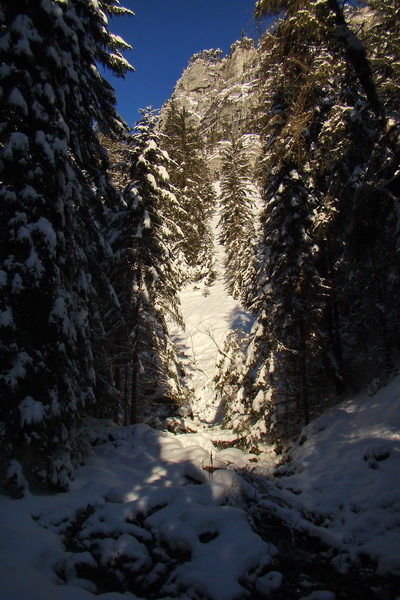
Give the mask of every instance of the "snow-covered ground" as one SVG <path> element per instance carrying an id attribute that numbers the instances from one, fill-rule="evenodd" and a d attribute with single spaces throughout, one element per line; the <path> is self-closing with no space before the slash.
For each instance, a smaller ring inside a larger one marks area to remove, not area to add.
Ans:
<path id="1" fill-rule="evenodd" d="M 398 376 L 371 398 L 366 392 L 337 406 L 303 430 L 302 444 L 292 451 L 293 459 L 291 464 L 280 468 L 284 477 L 276 482 L 281 489 L 290 492 L 290 503 L 301 508 L 306 515 L 316 515 L 324 519 L 324 527 L 318 529 L 318 536 L 339 550 L 334 562 L 342 572 L 351 564 L 356 564 L 361 555 L 369 556 L 374 562 L 377 573 L 400 573 L 400 379 Z"/>
<path id="2" fill-rule="evenodd" d="M 189 374 L 188 385 L 194 390 L 195 398 L 194 412 L 199 419 L 205 422 L 212 422 L 215 418 L 218 407 L 213 390 L 212 379 L 215 374 L 216 365 L 227 333 L 232 329 L 239 329 L 246 332 L 250 331 L 254 321 L 253 317 L 246 311 L 226 291 L 224 268 L 224 250 L 222 245 L 218 243 L 219 230 L 217 225 L 219 220 L 218 212 L 215 212 L 211 225 L 214 233 L 214 249 L 216 268 L 216 279 L 212 286 L 206 288 L 203 283 L 197 286 L 188 285 L 180 294 L 182 316 L 185 324 L 185 330 L 181 329 L 173 323 L 170 324 L 171 337 L 182 353 L 186 355 L 187 360 L 185 365 Z"/>
<path id="3" fill-rule="evenodd" d="M 160 597 L 189 598 L 185 590 L 199 591 L 209 597 L 222 600 L 232 600 L 241 596 L 244 591 L 238 580 L 246 576 L 250 568 L 259 569 L 270 561 L 275 550 L 252 531 L 244 510 L 234 506 L 241 493 L 245 493 L 248 486 L 233 469 L 212 472 L 212 466 L 227 465 L 234 459 L 243 466 L 251 459 L 237 450 L 218 452 L 209 439 L 199 434 L 174 435 L 153 430 L 144 425 L 120 428 L 102 423 L 92 437 L 94 452 L 86 466 L 79 469 L 76 480 L 70 492 L 57 495 L 41 496 L 26 495 L 23 499 L 13 500 L 0 496 L 0 598 L 7 600 L 81 600 L 92 598 L 107 585 L 121 590 L 138 588 L 147 592 L 153 587 L 159 588 Z M 101 599 L 121 598 L 121 594 L 102 594 Z M 96 424 L 91 422 L 91 428 L 96 431 Z"/>
<path id="4" fill-rule="evenodd" d="M 265 598 L 289 587 L 291 594 L 270 596 L 289 599 L 330 600 L 354 597 L 338 594 L 334 575 L 321 583 L 303 575 L 294 592 L 290 584 L 293 572 L 284 569 L 283 530 L 266 526 L 273 517 L 280 519 L 294 539 L 310 535 L 324 543 L 324 559 L 334 572 L 344 577 L 349 572 L 357 587 L 357 568 L 367 565 L 367 572 L 374 575 L 376 593 L 366 597 L 393 600 L 399 596 L 392 586 L 386 596 L 382 590 L 387 577 L 400 576 L 400 376 L 372 397 L 362 395 L 335 408 L 304 430 L 303 444 L 294 450 L 292 463 L 279 469 L 279 477 L 272 479 L 264 475 L 271 467 L 234 448 L 218 450 L 204 431 L 177 435 L 153 430 L 145 425 L 119 428 L 109 423 L 92 422 L 89 429 L 93 452 L 86 465 L 78 470 L 76 480 L 70 492 L 54 495 L 27 495 L 17 500 L 0 496 L 0 598 L 7 600 L 88 600 L 98 594 L 105 600 L 124 598 L 238 600 L 244 598 Z M 256 515 L 261 515 L 262 531 L 253 526 Z M 305 556 L 298 553 L 300 570 Z"/>

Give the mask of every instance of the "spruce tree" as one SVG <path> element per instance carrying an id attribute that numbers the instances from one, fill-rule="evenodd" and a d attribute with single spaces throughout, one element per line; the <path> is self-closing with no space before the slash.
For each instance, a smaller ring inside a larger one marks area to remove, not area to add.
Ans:
<path id="1" fill-rule="evenodd" d="M 331 49 L 326 39 L 325 27 L 319 24 L 310 2 L 295 18 L 289 10 L 285 18 L 278 21 L 275 33 L 267 33 L 262 43 L 265 76 L 266 114 L 264 121 L 265 153 L 260 167 L 265 180 L 264 209 L 261 215 L 262 230 L 259 251 L 259 266 L 258 281 L 254 287 L 252 308 L 257 317 L 248 353 L 243 395 L 251 413 L 254 404 L 254 419 L 265 412 L 267 429 L 276 428 L 276 435 L 292 435 L 296 428 L 309 421 L 319 402 L 320 395 L 328 392 L 333 383 L 341 387 L 340 347 L 335 348 L 329 332 L 328 314 L 333 292 L 328 272 L 320 269 L 321 251 L 317 238 L 318 222 L 324 198 L 320 184 L 315 157 L 321 117 L 328 108 L 325 102 L 332 84 Z M 335 349 L 338 355 L 336 359 L 332 356 Z"/>
<path id="2" fill-rule="evenodd" d="M 387 315 L 396 313 L 392 281 L 399 280 L 395 263 L 395 212 L 393 199 L 385 188 L 396 185 L 393 175 L 396 163 L 396 148 L 383 132 L 382 117 L 384 113 L 365 49 L 335 9 L 334 2 L 309 2 L 260 0 L 257 4 L 258 13 L 281 13 L 274 33 L 267 33 L 262 44 L 265 59 L 267 112 L 264 120 L 265 152 L 263 163 L 265 180 L 262 251 L 263 259 L 254 304 L 258 317 L 248 361 L 249 376 L 259 369 L 264 381 L 264 365 L 270 365 L 269 384 L 277 401 L 288 408 L 289 421 L 303 412 L 303 422 L 321 409 L 317 398 L 342 393 L 346 381 L 363 383 L 382 369 L 382 362 L 391 364 L 389 357 L 396 345 L 388 329 Z M 389 257 L 389 273 L 383 266 L 384 255 Z M 257 392 L 257 375 L 249 397 Z M 371 357 L 377 370 L 371 368 Z M 287 420 L 285 427 L 293 430 Z M 355 51 L 349 46 L 352 39 Z M 389 179 L 382 181 L 384 173 Z"/>
<path id="3" fill-rule="evenodd" d="M 179 108 L 175 102 L 171 102 L 168 108 L 167 115 L 161 131 L 165 134 L 165 147 L 174 163 L 174 167 L 171 171 L 171 180 L 177 191 L 177 196 L 182 212 L 178 223 L 184 235 L 182 247 L 189 270 L 188 279 L 193 281 L 200 280 L 206 280 L 211 283 L 215 276 L 213 262 L 213 239 L 209 224 L 210 211 L 215 203 L 215 193 L 206 161 L 205 150 L 198 131 L 194 125 L 187 110 L 183 108 Z"/>
<path id="4" fill-rule="evenodd" d="M 180 282 L 182 233 L 176 224 L 180 211 L 173 189 L 169 181 L 168 167 L 171 162 L 167 154 L 161 147 L 161 135 L 157 130 L 157 113 L 149 108 L 141 111 L 142 117 L 135 127 L 128 150 L 130 180 L 124 191 L 124 208 L 117 216 L 113 226 L 117 231 L 113 245 L 116 271 L 115 284 L 118 290 L 118 281 L 122 278 L 124 282 L 124 289 L 132 291 L 123 300 L 125 320 L 115 331 L 118 338 L 117 345 L 125 349 L 125 356 L 116 369 L 119 386 L 124 394 L 125 422 L 133 422 L 151 413 L 155 403 L 168 402 L 178 404 L 183 400 L 184 395 L 180 386 L 176 353 L 168 335 L 167 319 L 181 320 L 177 292 Z"/>
<path id="5" fill-rule="evenodd" d="M 400 34 L 400 7 L 391 0 L 371 0 L 367 1 L 368 12 L 362 11 L 356 22 L 361 22 L 363 39 L 375 78 L 378 91 L 390 116 L 395 111 L 400 112 L 399 84 L 400 78 L 400 50 L 399 46 Z"/>
<path id="6" fill-rule="evenodd" d="M 256 235 L 254 221 L 253 204 L 251 200 L 252 190 L 250 186 L 251 170 L 244 146 L 240 139 L 224 142 L 224 150 L 222 155 L 220 204 L 220 242 L 224 245 L 226 253 L 225 269 L 227 274 L 229 292 L 235 299 L 239 299 L 245 303 L 248 299 L 248 291 L 255 266 L 255 239 Z"/>
<path id="7" fill-rule="evenodd" d="M 26 0 L 0 3 L 0 36 L 2 101 L 0 107 L 1 137 L 0 156 L 2 217 L 0 235 L 1 325 L 0 364 L 1 476 L 12 486 L 15 477 L 9 461 L 19 461 L 27 480 L 35 485 L 46 483 L 64 490 L 73 474 L 73 465 L 80 456 L 78 425 L 83 412 L 96 410 L 95 389 L 101 379 L 106 381 L 106 388 L 112 384 L 112 374 L 97 354 L 107 338 L 101 315 L 102 292 L 110 288 L 103 276 L 103 266 L 107 259 L 107 246 L 100 230 L 106 221 L 105 208 L 112 200 L 103 166 L 105 157 L 93 125 L 95 121 L 106 134 L 114 136 L 125 127 L 114 109 L 115 98 L 111 87 L 98 72 L 96 62 L 122 76 L 128 67 L 119 50 L 128 46 L 107 30 L 107 16 L 127 12 L 115 1 L 87 2 L 83 0 L 54 1 L 44 0 L 39 5 Z"/>

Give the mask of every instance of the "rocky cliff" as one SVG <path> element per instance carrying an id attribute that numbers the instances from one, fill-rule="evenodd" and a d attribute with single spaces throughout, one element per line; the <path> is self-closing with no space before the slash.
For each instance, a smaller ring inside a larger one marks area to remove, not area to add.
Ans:
<path id="1" fill-rule="evenodd" d="M 213 50 L 205 51 L 193 56 L 178 82 L 171 97 L 162 108 L 160 116 L 161 129 L 171 101 L 186 109 L 198 127 L 206 144 L 212 170 L 219 169 L 219 142 L 234 137 L 244 136 L 251 155 L 257 154 L 259 150 L 258 124 L 260 100 L 259 74 L 260 64 L 258 52 L 251 39 L 245 38 L 232 44 L 229 55 L 223 58 L 220 51 Z"/>

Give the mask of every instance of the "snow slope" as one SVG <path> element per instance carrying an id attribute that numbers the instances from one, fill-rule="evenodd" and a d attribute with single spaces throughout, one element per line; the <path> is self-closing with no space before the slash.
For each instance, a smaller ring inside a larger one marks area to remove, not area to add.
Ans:
<path id="1" fill-rule="evenodd" d="M 170 324 L 171 338 L 183 354 L 187 357 L 185 366 L 190 374 L 188 385 L 194 390 L 195 396 L 194 414 L 202 421 L 211 423 L 215 418 L 218 406 L 215 402 L 212 381 L 219 356 L 219 349 L 222 349 L 225 336 L 232 329 L 238 329 L 249 333 L 254 321 L 253 317 L 236 301 L 227 293 L 225 286 L 225 280 L 223 263 L 225 254 L 222 245 L 218 243 L 219 231 L 218 225 L 219 215 L 216 211 L 211 223 L 214 234 L 214 248 L 217 278 L 211 287 L 189 285 L 180 294 L 182 316 L 185 324 L 185 331 L 181 329 L 173 323 Z"/>
<path id="2" fill-rule="evenodd" d="M 400 576 L 400 388 L 400 378 L 397 377 L 371 398 L 366 392 L 334 408 L 304 429 L 303 436 L 304 443 L 292 451 L 293 459 L 290 465 L 281 468 L 285 476 L 277 482 L 281 489 L 289 492 L 290 502 L 309 514 L 315 514 L 323 517 L 326 527 L 319 530 L 319 535 L 339 551 L 335 565 L 342 570 L 357 562 L 362 554 L 371 557 L 376 563 L 375 569 L 379 573 L 397 572 Z"/>
<path id="3" fill-rule="evenodd" d="M 0 597 L 9 600 L 85 600 L 94 597 L 106 585 L 123 590 L 136 587 L 147 593 L 155 585 L 161 597 L 195 598 L 197 592 L 216 600 L 231 600 L 242 597 L 245 592 L 239 580 L 245 580 L 250 570 L 260 570 L 271 561 L 276 549 L 258 536 L 251 528 L 245 511 L 235 505 L 240 495 L 248 493 L 248 484 L 238 476 L 234 468 L 210 473 L 210 448 L 214 451 L 213 461 L 216 465 L 220 455 L 210 441 L 198 434 L 178 436 L 153 430 L 144 425 L 120 428 L 111 425 L 91 423 L 94 452 L 87 465 L 79 469 L 75 484 L 70 492 L 57 495 L 35 496 L 28 494 L 17 501 L 0 496 Z M 103 599 L 122 598 L 122 594 L 100 594 Z M 236 450 L 235 455 L 246 465 L 246 456 Z M 129 593 L 128 598 L 137 597 Z"/>

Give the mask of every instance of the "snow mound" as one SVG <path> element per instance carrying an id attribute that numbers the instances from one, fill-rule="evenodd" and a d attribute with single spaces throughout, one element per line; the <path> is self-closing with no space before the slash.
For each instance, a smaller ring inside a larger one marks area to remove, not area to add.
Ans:
<path id="1" fill-rule="evenodd" d="M 155 431 L 144 425 L 118 428 L 109 423 L 102 424 L 92 421 L 93 456 L 77 471 L 77 478 L 70 492 L 52 496 L 34 496 L 28 493 L 22 499 L 12 500 L 0 495 L 0 597 L 9 600 L 24 600 L 29 597 L 35 600 L 85 600 L 99 596 L 104 599 L 148 597 L 156 590 L 160 599 L 174 597 L 196 599 L 202 594 L 211 600 L 232 600 L 247 597 L 249 593 L 242 585 L 250 576 L 270 563 L 276 551 L 274 547 L 261 539 L 251 528 L 246 511 L 233 505 L 239 501 L 246 484 L 235 471 L 221 470 L 209 470 L 201 467 L 219 452 L 204 434 L 177 435 Z M 221 453 L 245 464 L 245 455 L 237 450 Z M 102 594 L 107 587 L 118 591 Z"/>
<path id="2" fill-rule="evenodd" d="M 287 474 L 278 481 L 281 488 L 292 493 L 291 499 L 294 504 L 301 505 L 301 510 L 310 515 L 320 515 L 325 519 L 326 529 L 321 529 L 320 535 L 338 548 L 340 552 L 339 568 L 344 571 L 351 562 L 357 564 L 362 556 L 368 556 L 376 563 L 377 573 L 400 573 L 400 457 L 400 415 L 398 409 L 400 394 L 400 378 L 397 377 L 372 397 L 365 393 L 336 407 L 303 429 L 303 443 L 293 450 L 291 464 L 283 470 Z"/>
<path id="3" fill-rule="evenodd" d="M 366 573 L 373 573 L 374 581 L 382 584 L 382 597 L 397 598 L 396 582 L 400 580 L 400 479 L 400 416 L 398 412 L 400 376 L 371 398 L 365 393 L 334 408 L 306 428 L 300 442 L 291 450 L 291 461 L 275 471 L 275 480 L 271 475 L 271 461 L 247 455 L 234 447 L 220 450 L 212 443 L 217 428 L 184 435 L 157 431 L 145 425 L 118 428 L 111 423 L 92 421 L 87 433 L 94 453 L 78 471 L 76 480 L 68 493 L 36 496 L 28 493 L 16 501 L 0 495 L 0 597 L 9 600 L 88 600 L 98 597 L 105 600 L 156 598 L 160 600 L 233 600 L 280 595 L 296 600 L 334 600 L 340 589 L 340 577 L 351 581 L 359 568 L 359 584 Z M 300 576 L 295 582 L 293 567 L 285 571 L 287 559 L 303 560 L 305 550 L 309 559 L 307 579 L 303 574 L 307 563 L 296 565 Z M 312 561 L 321 561 L 329 571 L 323 583 Z M 325 550 L 306 547 L 318 538 Z M 303 543 L 302 555 L 295 544 Z"/>

